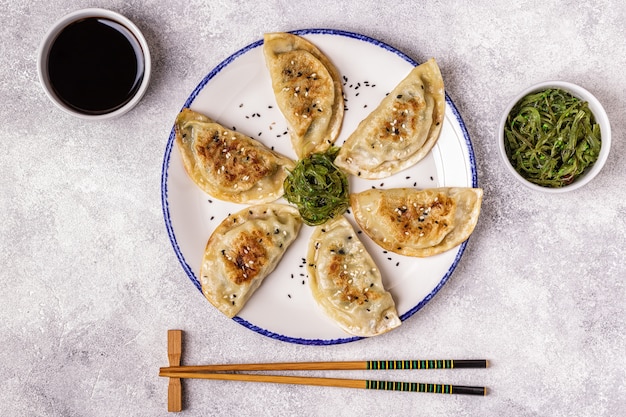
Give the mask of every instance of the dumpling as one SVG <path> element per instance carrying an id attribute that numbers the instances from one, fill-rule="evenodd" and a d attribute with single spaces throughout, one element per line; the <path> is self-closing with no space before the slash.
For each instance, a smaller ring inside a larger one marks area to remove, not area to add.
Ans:
<path id="1" fill-rule="evenodd" d="M 228 202 L 253 204 L 271 202 L 281 197 L 283 193 L 283 183 L 289 171 L 295 167 L 294 161 L 271 150 L 259 142 L 243 134 L 226 128 L 206 116 L 186 108 L 177 117 L 175 124 L 175 140 L 182 156 L 183 164 L 187 173 L 198 186 L 211 196 Z"/>
<path id="2" fill-rule="evenodd" d="M 212 234 L 207 243 L 200 271 L 200 281 L 203 293 L 208 300 L 226 316 L 233 317 L 238 313 L 261 283 L 274 269 L 290 245 L 298 235 L 301 225 L 301 221 L 297 209 L 288 205 L 272 203 L 248 207 L 224 219 Z"/>
<path id="3" fill-rule="evenodd" d="M 339 73 L 332 63 L 317 47 L 307 40 L 299 36 L 287 33 L 269 33 L 264 35 L 264 45 L 263 49 L 277 103 L 287 122 L 293 148 L 299 158 L 303 158 L 312 153 L 321 153 L 327 150 L 335 141 L 340 131 L 343 119 L 344 107 L 342 86 Z"/>
<path id="4" fill-rule="evenodd" d="M 438 65 L 433 58 L 425 63 L 415 67 L 381 102 L 358 126 L 356 130 L 346 139 L 335 161 L 337 166 L 354 175 L 368 179 L 386 178 L 415 164 L 426 156 L 438 140 L 444 119 L 445 107 L 445 93 L 443 80 Z"/>
<path id="5" fill-rule="evenodd" d="M 473 231 L 477 223 L 481 206 L 483 191 L 478 188 L 445 187 L 421 190 L 408 188 L 382 189 L 372 189 L 351 195 L 351 205 L 355 219 L 364 232 L 375 242 L 384 249 L 403 255 L 417 257 L 426 257 L 444 252 L 464 242 Z"/>
<path id="6" fill-rule="evenodd" d="M 380 272 L 373 260 L 356 234 L 352 226 L 345 217 L 341 216 L 315 228 L 312 234 L 307 255 L 307 265 L 313 297 L 323 312 L 337 323 L 337 325 L 350 334 L 363 337 L 375 336 L 398 327 L 401 323 L 391 294 L 384 289 Z"/>

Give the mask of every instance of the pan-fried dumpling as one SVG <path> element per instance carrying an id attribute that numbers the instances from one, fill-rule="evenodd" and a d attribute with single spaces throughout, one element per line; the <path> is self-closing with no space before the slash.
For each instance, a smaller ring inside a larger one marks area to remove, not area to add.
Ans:
<path id="1" fill-rule="evenodd" d="M 352 226 L 345 217 L 341 216 L 315 228 L 310 240 L 307 258 L 307 265 L 312 293 L 321 310 L 347 332 L 353 335 L 364 337 L 374 336 L 396 328 L 401 324 L 391 294 L 384 289 L 380 272 L 373 260 L 356 234 Z"/>
<path id="2" fill-rule="evenodd" d="M 464 242 L 471 234 L 477 223 L 481 206 L 483 191 L 479 188 L 445 187 L 421 190 L 409 188 L 381 189 L 371 189 L 351 196 L 351 205 L 355 219 L 364 232 L 374 241 L 384 249 L 407 256 L 426 257 L 444 252 Z"/>
<path id="3" fill-rule="evenodd" d="M 301 226 L 301 221 L 297 209 L 288 205 L 272 203 L 252 206 L 227 217 L 215 230 L 208 241 L 201 266 L 200 279 L 203 294 L 212 304 L 228 317 L 234 317 L 241 309 L 249 298 L 262 282 L 274 269 L 289 246 L 297 236 Z"/>
<path id="4" fill-rule="evenodd" d="M 290 159 L 271 150 L 259 142 L 243 134 L 226 128 L 206 116 L 189 109 L 183 109 L 176 119 L 175 128 L 175 140 L 182 156 L 183 164 L 187 173 L 198 186 L 211 196 L 228 202 L 253 204 L 271 202 L 281 197 L 283 193 L 283 183 L 289 171 L 295 167 L 295 163 Z"/>
<path id="5" fill-rule="evenodd" d="M 358 126 L 356 130 L 346 139 L 335 161 L 337 166 L 354 175 L 369 179 L 384 178 L 390 176 L 415 164 L 426 156 L 438 140 L 444 119 L 445 107 L 445 93 L 443 80 L 438 65 L 433 58 L 425 63 L 414 68 L 381 102 Z"/>
<path id="6" fill-rule="evenodd" d="M 312 153 L 322 153 L 332 145 L 338 136 L 343 119 L 344 107 L 342 87 L 339 73 L 331 62 L 317 47 L 307 40 L 299 36 L 287 33 L 269 33 L 264 36 L 264 53 L 277 103 L 287 122 L 292 144 L 298 157 L 303 158 Z"/>

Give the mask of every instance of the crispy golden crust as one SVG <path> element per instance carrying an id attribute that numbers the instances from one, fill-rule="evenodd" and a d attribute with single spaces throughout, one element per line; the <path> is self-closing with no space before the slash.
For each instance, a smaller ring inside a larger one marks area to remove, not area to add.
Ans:
<path id="1" fill-rule="evenodd" d="M 458 245 L 467 239 L 477 224 L 482 200 L 482 189 L 453 187 L 420 190 L 408 188 L 386 189 L 388 190 L 374 189 L 351 195 L 351 205 L 356 221 L 365 233 L 380 246 L 387 250 L 407 256 L 426 257 L 441 253 Z"/>
<path id="2" fill-rule="evenodd" d="M 279 107 L 288 123 L 291 140 L 295 151 L 300 159 L 314 152 L 323 152 L 334 143 L 340 131 L 344 113 L 342 86 L 339 73 L 327 57 L 314 44 L 299 36 L 286 33 L 269 33 L 264 36 L 264 53 L 266 62 L 272 81 L 273 90 Z"/>
<path id="3" fill-rule="evenodd" d="M 226 128 L 206 116 L 189 109 L 183 109 L 176 119 L 175 128 L 175 140 L 182 157 L 185 170 L 195 183 L 213 197 L 226 201 L 238 203 L 260 203 L 273 201 L 279 198 L 283 192 L 282 184 L 288 173 L 295 165 L 293 161 L 269 149 L 259 142 L 243 134 Z"/>
<path id="4" fill-rule="evenodd" d="M 227 217 L 215 230 L 207 242 L 200 273 L 200 279 L 203 293 L 208 300 L 223 313 L 229 317 L 235 316 L 262 282 L 274 269 L 289 246 L 297 236 L 301 226 L 301 220 L 296 208 L 286 205 L 273 203 L 251 206 Z"/>
<path id="5" fill-rule="evenodd" d="M 391 330 L 401 324 L 392 296 L 384 287 L 379 269 L 357 236 L 352 226 L 343 215 L 315 228 L 312 234 L 307 255 L 307 265 L 313 297 L 322 311 L 340 327 L 350 334 L 363 337 L 374 336 Z"/>
<path id="6" fill-rule="evenodd" d="M 358 177 L 371 179 L 388 177 L 415 164 L 426 156 L 438 140 L 444 120 L 445 110 L 445 91 L 442 77 L 435 60 L 431 59 L 425 63 L 414 68 L 381 102 L 358 126 L 342 146 L 335 161 L 335 165 Z"/>

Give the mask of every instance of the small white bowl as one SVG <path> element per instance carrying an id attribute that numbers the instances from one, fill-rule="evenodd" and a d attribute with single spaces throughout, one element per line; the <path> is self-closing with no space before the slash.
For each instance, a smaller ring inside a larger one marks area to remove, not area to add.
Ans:
<path id="1" fill-rule="evenodd" d="M 44 37 L 38 51 L 38 74 L 40 82 L 47 96 L 60 109 L 74 116 L 85 119 L 94 120 L 110 119 L 122 115 L 135 107 L 144 95 L 148 87 L 151 73 L 151 58 L 148 45 L 142 33 L 134 23 L 122 15 L 107 9 L 95 8 L 88 8 L 75 11 L 61 18 L 52 26 Z M 63 102 L 56 93 L 51 83 L 48 71 L 48 60 L 51 49 L 59 34 L 72 23 L 88 18 L 103 18 L 111 20 L 125 27 L 135 37 L 141 48 L 143 59 L 143 77 L 141 83 L 131 99 L 122 106 L 105 114 L 89 114 L 81 112 Z"/>
<path id="2" fill-rule="evenodd" d="M 499 151 L 505 166 L 511 174 L 523 184 L 531 189 L 549 193 L 561 193 L 577 189 L 585 185 L 593 179 L 602 169 L 609 155 L 611 144 L 611 129 L 608 117 L 605 110 L 598 100 L 587 90 L 575 84 L 563 81 L 546 81 L 529 87 L 522 91 L 512 99 L 504 111 L 498 127 L 498 141 Z M 541 91 L 550 88 L 557 88 L 568 92 L 574 96 L 584 101 L 588 102 L 589 108 L 595 117 L 595 121 L 599 124 L 601 132 L 601 148 L 597 161 L 585 172 L 573 181 L 572 183 L 562 187 L 556 188 L 541 186 L 530 182 L 517 172 L 511 163 L 506 153 L 504 142 L 504 129 L 508 115 L 512 109 L 522 98 L 531 93 Z"/>

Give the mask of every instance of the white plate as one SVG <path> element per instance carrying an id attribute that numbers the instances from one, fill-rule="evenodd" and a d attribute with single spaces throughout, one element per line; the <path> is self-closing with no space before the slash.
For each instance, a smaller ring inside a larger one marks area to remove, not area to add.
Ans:
<path id="1" fill-rule="evenodd" d="M 205 114 L 228 127 L 234 128 L 295 159 L 284 119 L 276 104 L 262 52 L 262 39 L 234 53 L 209 73 L 192 93 L 183 106 Z M 299 235 L 274 271 L 263 283 L 234 320 L 252 330 L 279 340 L 302 344 L 323 345 L 349 342 L 359 339 L 344 332 L 319 311 L 310 293 L 303 261 L 312 229 L 304 224 Z M 336 30 L 312 29 L 292 32 L 310 40 L 330 58 L 344 78 L 346 109 L 342 130 L 336 145 L 341 145 L 358 124 L 410 71 L 417 63 L 407 56 L 382 42 L 362 35 Z M 185 173 L 178 150 L 174 145 L 173 128 L 165 152 L 162 173 L 162 200 L 165 222 L 173 248 L 186 274 L 200 291 L 198 276 L 205 245 L 212 232 L 227 215 L 241 209 L 245 206 L 220 201 L 207 195 L 196 186 Z M 440 138 L 430 154 L 416 165 L 392 177 L 381 180 L 367 180 L 350 177 L 351 191 L 356 192 L 369 188 L 462 186 L 477 187 L 477 180 L 473 149 L 463 122 L 451 99 L 446 94 L 446 114 Z M 391 292 L 402 320 L 409 318 L 428 302 L 447 281 L 463 254 L 466 243 L 439 255 L 428 258 L 413 258 L 385 252 L 363 233 L 359 235 L 381 270 L 386 288 Z M 352 214 L 346 214 L 354 225 Z"/>

